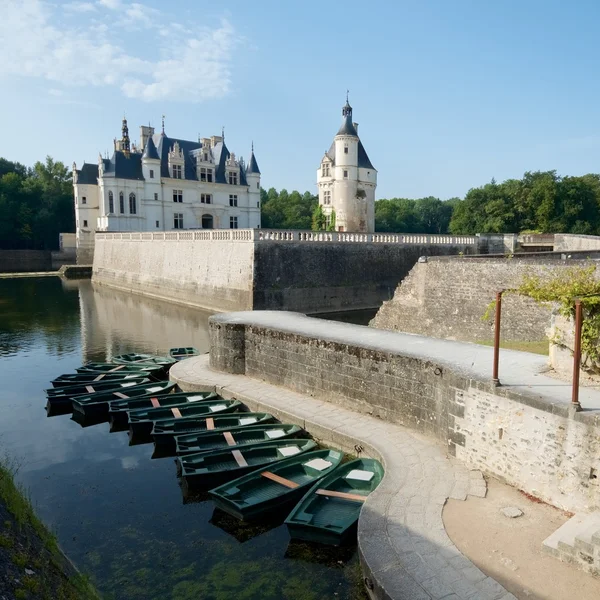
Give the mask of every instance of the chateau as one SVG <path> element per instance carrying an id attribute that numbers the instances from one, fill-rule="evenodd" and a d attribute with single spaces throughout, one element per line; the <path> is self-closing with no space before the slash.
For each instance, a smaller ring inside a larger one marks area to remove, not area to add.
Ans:
<path id="1" fill-rule="evenodd" d="M 123 119 L 121 140 L 114 140 L 114 152 L 110 159 L 99 156 L 97 164 L 84 163 L 79 171 L 73 163 L 73 177 L 78 253 L 84 254 L 93 250 L 95 231 L 159 231 L 184 229 L 243 228 L 260 228 L 260 172 L 253 150 L 247 164 L 228 149 L 223 135 L 200 139 L 196 142 L 168 137 L 165 133 L 163 120 L 162 132 L 156 135 L 153 127 L 141 125 L 139 147 L 130 141 L 127 119 Z"/>
<path id="2" fill-rule="evenodd" d="M 358 124 L 352 121 L 352 108 L 347 100 L 342 110 L 343 122 L 329 150 L 325 153 L 317 173 L 317 180 L 319 200 L 326 218 L 327 227 L 333 226 L 336 231 L 359 232 L 374 232 L 375 221 L 374 214 L 375 190 L 377 183 L 377 172 L 370 160 L 358 135 Z"/>

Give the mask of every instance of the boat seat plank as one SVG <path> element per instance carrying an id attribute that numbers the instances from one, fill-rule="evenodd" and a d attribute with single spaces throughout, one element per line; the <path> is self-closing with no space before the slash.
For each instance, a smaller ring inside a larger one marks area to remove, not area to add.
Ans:
<path id="1" fill-rule="evenodd" d="M 84 387 L 88 393 L 95 393 L 96 391 L 93 386 L 88 386 L 90 385 Z"/>
<path id="2" fill-rule="evenodd" d="M 150 400 L 153 407 L 157 408 L 161 406 L 159 401 L 158 398 L 154 397 L 155 398 L 151 398 Z"/>
<path id="3" fill-rule="evenodd" d="M 118 371 L 124 368 L 126 366 L 124 365 L 120 365 L 116 367 L 109 370 L 108 372 L 113 372 Z"/>
<path id="4" fill-rule="evenodd" d="M 318 495 L 356 501 L 363 502 L 366 500 L 367 496 L 342 492 L 332 491 L 334 490 L 317 489 L 315 493 Z"/>
<path id="5" fill-rule="evenodd" d="M 120 398 L 124 399 L 128 399 L 131 397 L 127 395 L 120 392 L 114 392 L 114 395 Z"/>
<path id="6" fill-rule="evenodd" d="M 102 380 L 105 377 L 106 373 L 104 373 L 100 375 L 93 379 L 94 383 L 95 382 Z"/>
<path id="7" fill-rule="evenodd" d="M 206 420 L 206 429 L 209 430 L 214 430 L 215 426 L 214 425 L 214 420 L 212 417 L 208 417 Z"/>
<path id="8" fill-rule="evenodd" d="M 238 450 L 234 450 L 233 449 L 232 454 L 235 459 L 237 463 L 240 467 L 244 467 L 249 466 L 247 462 L 240 451 Z"/>
<path id="9" fill-rule="evenodd" d="M 227 431 L 223 433 L 223 435 L 228 445 L 229 446 L 233 446 L 237 445 L 232 434 L 228 431 Z"/>
<path id="10" fill-rule="evenodd" d="M 181 418 L 182 416 L 180 411 L 179 408 L 173 407 L 175 408 L 171 408 L 171 411 L 174 417 L 177 418 Z"/>
<path id="11" fill-rule="evenodd" d="M 299 484 L 295 482 L 277 475 L 268 471 L 263 471 L 265 472 L 261 472 L 261 476 L 292 489 L 299 487 Z"/>

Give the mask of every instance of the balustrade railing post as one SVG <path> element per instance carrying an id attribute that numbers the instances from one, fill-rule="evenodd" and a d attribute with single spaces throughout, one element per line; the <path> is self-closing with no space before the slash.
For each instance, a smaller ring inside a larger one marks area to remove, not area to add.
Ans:
<path id="1" fill-rule="evenodd" d="M 574 342 L 573 365 L 572 390 L 572 397 L 571 404 L 575 411 L 581 411 L 581 406 L 579 402 L 579 387 L 581 356 L 581 340 L 583 316 L 581 300 L 578 298 L 575 302 L 575 338 Z"/>
<path id="2" fill-rule="evenodd" d="M 493 368 L 493 374 L 492 378 L 493 384 L 497 386 L 500 385 L 499 376 L 499 353 L 500 335 L 501 313 L 501 306 L 503 290 L 496 292 L 495 316 L 494 331 L 494 345 Z"/>

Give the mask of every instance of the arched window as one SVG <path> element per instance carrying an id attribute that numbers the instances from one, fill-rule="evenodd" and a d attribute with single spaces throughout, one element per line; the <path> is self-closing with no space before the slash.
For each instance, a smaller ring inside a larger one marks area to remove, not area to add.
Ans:
<path id="1" fill-rule="evenodd" d="M 136 197 L 134 193 L 132 191 L 129 196 L 129 213 L 135 215 L 137 211 L 136 210 Z"/>
<path id="2" fill-rule="evenodd" d="M 109 191 L 108 198 L 109 202 L 108 207 L 108 213 L 110 214 L 114 213 L 114 196 L 112 191 Z"/>
<path id="3" fill-rule="evenodd" d="M 213 216 L 211 215 L 206 214 L 202 216 L 202 228 L 205 229 L 213 229 Z"/>
<path id="4" fill-rule="evenodd" d="M 119 195 L 119 210 L 120 214 L 124 214 L 125 212 L 124 196 L 123 192 L 120 192 Z"/>

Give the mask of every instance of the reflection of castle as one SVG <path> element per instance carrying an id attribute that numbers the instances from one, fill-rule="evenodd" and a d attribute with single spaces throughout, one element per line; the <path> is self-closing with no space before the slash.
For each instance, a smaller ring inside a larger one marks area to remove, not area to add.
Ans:
<path id="1" fill-rule="evenodd" d="M 89 281 L 79 281 L 81 331 L 82 362 L 93 360 L 104 360 L 105 356 L 111 357 L 121 353 L 136 351 L 164 354 L 172 347 L 181 346 L 194 346 L 202 352 L 208 351 L 209 343 L 207 322 L 209 313 L 183 306 L 163 302 L 119 291 L 106 287 L 94 285 Z"/>
<path id="2" fill-rule="evenodd" d="M 114 152 L 111 159 L 99 157 L 97 164 L 84 163 L 79 171 L 73 164 L 73 175 L 76 217 L 77 245 L 79 251 L 93 246 L 93 232 L 98 231 L 157 231 L 198 228 L 260 228 L 260 172 L 253 150 L 247 164 L 228 149 L 223 135 L 200 139 L 196 142 L 168 137 L 165 133 L 156 134 L 151 126 L 140 127 L 140 143 L 138 147 L 130 141 L 127 121 L 123 118 L 121 139 L 114 142 Z"/>
<path id="3" fill-rule="evenodd" d="M 336 231 L 361 232 L 374 232 L 374 213 L 375 191 L 377 183 L 377 172 L 371 163 L 357 132 L 358 126 L 352 119 L 352 108 L 347 99 L 342 111 L 342 124 L 330 148 L 323 157 L 317 173 L 317 180 L 319 195 L 319 202 L 325 215 L 327 226 L 334 225 Z"/>

